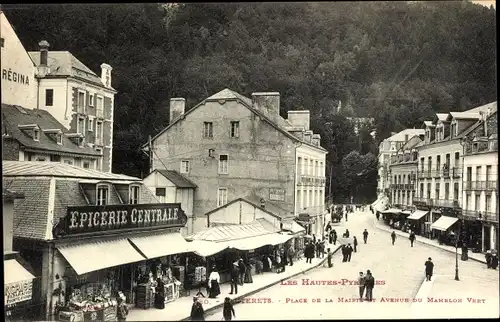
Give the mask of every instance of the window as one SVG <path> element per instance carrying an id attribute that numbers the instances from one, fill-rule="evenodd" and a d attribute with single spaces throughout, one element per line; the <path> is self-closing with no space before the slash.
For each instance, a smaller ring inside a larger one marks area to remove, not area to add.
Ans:
<path id="1" fill-rule="evenodd" d="M 302 166 L 303 166 L 302 162 L 302 158 L 300 157 L 298 157 L 297 162 L 297 172 L 299 176 L 303 174 Z"/>
<path id="2" fill-rule="evenodd" d="M 491 178 L 492 167 L 491 165 L 487 165 L 486 168 L 486 182 L 489 182 Z"/>
<path id="3" fill-rule="evenodd" d="M 88 168 L 86 169 L 90 168 L 90 162 L 88 161 L 84 161 L 83 164 L 83 168 Z"/>
<path id="4" fill-rule="evenodd" d="M 470 202 L 471 200 L 471 196 L 470 194 L 466 194 L 466 209 L 470 210 L 471 208 Z"/>
<path id="5" fill-rule="evenodd" d="M 62 145 L 62 134 L 57 134 L 57 144 Z"/>
<path id="6" fill-rule="evenodd" d="M 485 204 L 486 202 L 485 207 L 485 211 L 486 213 L 490 213 L 491 211 L 492 196 L 490 195 L 486 195 Z"/>
<path id="7" fill-rule="evenodd" d="M 73 162 L 70 160 L 64 160 L 64 163 L 69 165 L 73 165 Z"/>
<path id="8" fill-rule="evenodd" d="M 405 136 L 405 142 L 407 142 L 409 138 L 409 136 L 407 133 Z"/>
<path id="9" fill-rule="evenodd" d="M 96 101 L 96 105 L 97 105 L 96 107 L 97 109 L 102 111 L 103 107 L 103 97 L 99 96 L 97 96 Z"/>
<path id="10" fill-rule="evenodd" d="M 93 119 L 90 119 L 89 117 L 88 124 L 88 131 L 93 131 Z"/>
<path id="11" fill-rule="evenodd" d="M 482 166 L 477 166 L 476 169 L 476 181 L 482 181 Z"/>
<path id="12" fill-rule="evenodd" d="M 444 197 L 447 201 L 449 198 L 449 191 L 450 185 L 449 183 L 445 183 L 445 195 Z"/>
<path id="13" fill-rule="evenodd" d="M 460 183 L 456 182 L 454 184 L 454 193 L 453 198 L 454 200 L 458 200 L 459 198 L 459 184 Z"/>
<path id="14" fill-rule="evenodd" d="M 431 199 L 431 183 L 428 183 L 427 186 L 427 199 Z"/>
<path id="15" fill-rule="evenodd" d="M 474 210 L 477 211 L 481 210 L 480 209 L 480 195 L 476 194 L 475 197 L 475 206 Z"/>
<path id="16" fill-rule="evenodd" d="M 239 121 L 232 121 L 231 124 L 231 137 L 234 138 L 239 138 Z"/>
<path id="17" fill-rule="evenodd" d="M 98 169 L 96 170 L 102 171 L 103 159 L 101 156 L 98 160 Z M 103 149 L 99 148 L 94 149 L 102 156 L 102 150 Z"/>
<path id="18" fill-rule="evenodd" d="M 85 94 L 87 94 L 83 91 L 79 91 L 78 94 L 78 106 L 80 111 L 84 111 L 85 103 Z"/>
<path id="19" fill-rule="evenodd" d="M 46 158 L 44 157 L 39 157 L 35 159 L 37 160 L 35 161 L 45 162 L 46 160 Z"/>
<path id="20" fill-rule="evenodd" d="M 77 129 L 77 133 L 81 133 L 81 134 L 85 133 L 85 119 L 81 117 L 79 119 L 78 117 Z"/>
<path id="21" fill-rule="evenodd" d="M 95 144 L 99 145 L 103 145 L 103 137 L 102 122 L 98 121 L 97 123 L 96 121 L 96 129 L 95 140 Z"/>
<path id="22" fill-rule="evenodd" d="M 460 165 L 460 154 L 461 153 L 457 152 L 455 154 L 455 167 L 459 167 Z"/>
<path id="23" fill-rule="evenodd" d="M 440 183 L 436 183 L 435 186 L 435 199 L 439 199 L 440 197 Z"/>
<path id="24" fill-rule="evenodd" d="M 5 38 L 0 38 L 0 44 L 3 49 L 5 41 L 4 39 Z"/>
<path id="25" fill-rule="evenodd" d="M 50 155 L 50 161 L 53 162 L 61 162 L 61 156 L 57 155 Z"/>
<path id="26" fill-rule="evenodd" d="M 156 188 L 155 194 L 160 202 L 164 203 L 166 198 L 166 188 Z"/>
<path id="27" fill-rule="evenodd" d="M 424 167 L 425 159 L 423 156 L 420 160 L 421 170 L 422 174 L 424 171 Z"/>
<path id="28" fill-rule="evenodd" d="M 227 189 L 225 188 L 218 188 L 217 206 L 218 207 L 220 207 L 226 204 L 227 202 Z"/>
<path id="29" fill-rule="evenodd" d="M 220 155 L 219 158 L 219 174 L 228 174 L 228 155 Z"/>
<path id="30" fill-rule="evenodd" d="M 189 173 L 189 161 L 184 160 L 182 161 L 181 162 L 181 166 L 180 173 Z"/>
<path id="31" fill-rule="evenodd" d="M 436 170 L 439 171 L 440 171 L 441 161 L 441 157 L 442 156 L 438 155 L 436 161 Z"/>
<path id="32" fill-rule="evenodd" d="M 45 106 L 53 106 L 54 92 L 54 90 L 52 89 L 46 89 L 45 94 Z"/>
<path id="33" fill-rule="evenodd" d="M 34 141 L 39 141 L 40 139 L 40 131 L 38 129 L 34 129 L 36 130 L 33 130 L 33 137 Z"/>
<path id="34" fill-rule="evenodd" d="M 139 202 L 140 187 L 138 186 L 130 186 L 129 191 L 129 203 L 132 204 L 138 204 Z"/>
<path id="35" fill-rule="evenodd" d="M 94 96 L 95 95 L 91 94 L 89 96 L 89 106 L 94 106 Z"/>
<path id="36" fill-rule="evenodd" d="M 203 137 L 206 138 L 213 138 L 213 123 L 211 122 L 204 122 L 203 133 Z"/>
<path id="37" fill-rule="evenodd" d="M 97 190 L 97 196 L 96 201 L 97 199 L 97 205 L 107 205 L 109 202 L 109 186 L 107 185 L 98 185 Z"/>

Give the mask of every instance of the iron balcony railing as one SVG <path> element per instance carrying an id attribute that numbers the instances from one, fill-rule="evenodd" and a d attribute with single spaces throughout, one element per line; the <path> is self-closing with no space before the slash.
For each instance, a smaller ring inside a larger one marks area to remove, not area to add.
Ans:
<path id="1" fill-rule="evenodd" d="M 413 200 L 414 204 L 415 203 L 423 204 L 429 206 L 433 206 L 433 199 L 427 198 L 423 198 L 415 197 Z"/>
<path id="2" fill-rule="evenodd" d="M 444 179 L 445 178 L 450 178 L 450 169 L 449 165 L 446 165 L 446 163 L 443 167 L 442 171 Z"/>
<path id="3" fill-rule="evenodd" d="M 462 168 L 460 167 L 453 167 L 452 170 L 452 174 L 453 178 L 460 178 L 462 174 Z"/>
<path id="4" fill-rule="evenodd" d="M 463 210 L 462 213 L 462 217 L 469 219 L 474 219 L 498 223 L 499 219 L 499 215 L 498 212 L 487 212 L 476 210 Z"/>
<path id="5" fill-rule="evenodd" d="M 449 199 L 436 199 L 434 200 L 433 201 L 433 205 L 438 207 L 453 208 L 458 208 L 459 206 L 459 201 L 456 199 L 451 200 Z"/>

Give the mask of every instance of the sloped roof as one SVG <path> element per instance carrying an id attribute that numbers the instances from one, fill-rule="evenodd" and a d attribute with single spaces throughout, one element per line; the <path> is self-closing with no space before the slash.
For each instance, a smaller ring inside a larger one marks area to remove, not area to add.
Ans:
<path id="1" fill-rule="evenodd" d="M 2 173 L 4 177 L 15 177 L 28 176 L 32 177 L 36 176 L 53 177 L 65 177 L 90 179 L 111 180 L 142 181 L 141 179 L 125 175 L 102 172 L 96 170 L 83 168 L 63 163 L 55 162 L 20 161 L 2 161 Z"/>
<path id="2" fill-rule="evenodd" d="M 99 76 L 85 65 L 72 54 L 68 51 L 48 51 L 48 56 L 47 61 L 50 72 L 49 71 L 48 76 L 64 76 L 82 78 L 88 81 L 105 88 Z M 29 54 L 36 66 L 39 66 L 40 62 L 40 51 L 30 51 Z"/>
<path id="3" fill-rule="evenodd" d="M 497 110 L 497 101 L 496 101 L 484 105 L 467 110 L 464 112 L 470 113 L 474 113 L 485 112 L 489 109 L 493 112 Z"/>
<path id="4" fill-rule="evenodd" d="M 187 240 L 200 240 L 221 242 L 222 241 L 234 240 L 264 235 L 279 231 L 279 229 L 269 230 L 264 227 L 260 221 L 255 221 L 249 224 L 233 225 L 228 225 L 212 227 L 186 237 Z"/>
<path id="5" fill-rule="evenodd" d="M 462 112 L 450 112 L 447 116 L 448 120 L 451 120 L 452 118 L 459 119 L 476 120 L 480 119 L 480 115 L 478 111 L 478 113 Z"/>
<path id="6" fill-rule="evenodd" d="M 33 149 L 73 154 L 99 157 L 100 153 L 87 146 L 80 147 L 63 134 L 62 139 L 62 145 L 57 144 L 57 142 L 42 131 L 48 129 L 58 129 L 65 133 L 71 133 L 47 111 L 38 109 L 34 110 L 25 109 L 21 107 L 11 105 L 1 104 L 2 117 L 2 121 L 4 128 L 4 132 L 17 141 L 25 147 Z M 17 126 L 26 124 L 37 124 L 40 128 L 40 140 L 36 141 Z"/>
<path id="7" fill-rule="evenodd" d="M 448 114 L 446 113 L 436 113 L 435 116 L 434 120 L 445 121 L 447 120 Z"/>
<path id="8" fill-rule="evenodd" d="M 238 100 L 249 109 L 253 112 L 258 115 L 276 129 L 292 140 L 300 142 L 304 144 L 326 152 L 324 148 L 320 146 L 315 146 L 301 139 L 287 130 L 288 127 L 294 127 L 290 122 L 279 115 L 277 116 L 272 116 L 266 111 L 260 109 L 256 109 L 253 107 L 252 100 L 236 92 L 227 88 L 207 98 L 186 112 L 185 115 L 190 113 L 207 101 L 228 100 Z M 182 119 L 180 116 L 152 138 L 153 141 Z M 145 143 L 142 147 L 145 148 L 149 144 Z"/>
<path id="9" fill-rule="evenodd" d="M 179 188 L 195 188 L 198 186 L 183 176 L 179 173 L 173 170 L 163 170 L 157 169 L 158 172 L 173 183 Z"/>
<path id="10" fill-rule="evenodd" d="M 424 126 L 429 127 L 433 127 L 434 125 L 432 121 L 424 121 Z"/>
<path id="11" fill-rule="evenodd" d="M 223 208 L 225 208 L 234 203 L 241 201 L 245 202 L 255 207 L 260 209 L 261 211 L 265 212 L 274 217 L 282 219 L 289 217 L 293 217 L 293 213 L 290 213 L 290 210 L 284 209 L 266 201 L 265 208 L 260 207 L 260 200 L 258 197 L 246 196 L 248 197 L 234 199 L 224 205 L 214 209 L 206 213 L 207 216 Z M 288 212 L 291 215 L 287 215 Z"/>
<path id="12" fill-rule="evenodd" d="M 417 135 L 425 134 L 425 130 L 423 129 L 406 129 L 386 139 L 387 140 L 393 142 L 400 142 L 405 141 L 405 135 L 407 135 L 410 137 Z"/>

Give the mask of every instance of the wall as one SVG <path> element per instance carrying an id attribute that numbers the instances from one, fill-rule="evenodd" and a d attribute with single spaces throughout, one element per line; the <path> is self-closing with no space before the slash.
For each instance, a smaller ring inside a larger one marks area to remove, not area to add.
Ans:
<path id="1" fill-rule="evenodd" d="M 244 201 L 239 201 L 232 204 L 222 208 L 211 214 L 207 216 L 211 227 L 215 224 L 219 223 L 228 224 L 249 224 L 255 221 L 255 220 L 263 218 L 272 224 L 275 228 L 280 229 L 281 220 L 276 217 L 272 216 L 251 204 Z"/>
<path id="2" fill-rule="evenodd" d="M 3 211 L 2 215 L 3 219 L 3 247 L 4 253 L 8 252 L 13 250 L 13 232 L 14 200 L 7 200 L 3 199 Z"/>
<path id="3" fill-rule="evenodd" d="M 178 188 L 169 180 L 157 172 L 153 172 L 147 177 L 143 181 L 144 186 L 148 188 L 152 195 L 156 195 L 156 188 L 166 188 L 166 195 L 164 199 L 154 196 L 159 200 L 156 202 L 171 203 L 181 203 L 181 207 L 188 218 L 186 226 L 181 231 L 181 235 L 186 236 L 193 233 L 193 218 L 194 196 L 194 189 L 188 188 Z"/>
<path id="4" fill-rule="evenodd" d="M 417 162 L 406 162 L 408 163 L 394 164 L 390 165 L 391 174 L 391 178 L 389 178 L 389 184 L 397 184 L 394 181 L 394 176 L 401 176 L 401 184 L 410 184 L 410 178 L 412 171 L 416 176 L 417 172 Z M 407 206 L 413 206 L 413 199 L 412 190 L 404 189 L 399 189 L 391 188 L 391 204 L 399 204 Z M 401 199 L 399 197 L 398 190 L 405 191 L 405 199 L 402 198 L 402 192 L 400 193 Z M 414 186 L 415 195 L 416 197 L 417 182 L 415 181 L 413 182 Z M 410 196 L 409 203 L 408 201 L 408 192 Z M 403 183 L 403 175 L 406 177 Z"/>
<path id="5" fill-rule="evenodd" d="M 10 138 L 2 138 L 2 160 L 7 161 L 20 161 L 20 152 L 19 145 L 18 141 Z"/>
<path id="6" fill-rule="evenodd" d="M 2 75 L 1 82 L 1 103 L 13 105 L 18 105 L 30 109 L 35 109 L 37 106 L 37 80 L 35 79 L 36 71 L 33 61 L 32 61 L 3 12 L 0 13 L 1 32 L 1 36 L 4 40 L 4 46 L 0 48 L 1 70 Z"/>
<path id="7" fill-rule="evenodd" d="M 67 90 L 68 82 L 66 78 L 56 78 L 52 79 L 48 78 L 41 78 L 40 81 L 38 91 L 38 108 L 48 111 L 58 121 L 62 124 L 69 129 L 69 120 L 66 114 L 69 103 L 68 99 Z M 46 106 L 46 89 L 53 89 L 53 106 Z"/>
<path id="8" fill-rule="evenodd" d="M 300 176 L 309 176 L 317 178 L 325 178 L 326 157 L 326 153 L 313 148 L 304 144 L 303 144 L 296 148 L 296 177 L 295 181 L 296 185 L 295 198 L 296 202 L 294 207 L 295 211 L 295 215 L 305 211 L 316 214 L 320 213 L 324 210 L 325 192 L 325 188 L 324 183 L 316 185 L 309 185 L 300 184 Z M 318 166 L 316 169 L 316 163 L 317 162 Z M 299 157 L 301 161 L 299 163 Z"/>
<path id="9" fill-rule="evenodd" d="M 294 153 L 295 147 L 292 140 L 252 113 L 249 109 L 235 101 L 227 101 L 222 105 L 217 102 L 208 102 L 192 111 L 184 118 L 154 140 L 155 155 L 153 162 L 153 169 L 161 169 L 165 167 L 179 171 L 181 160 L 190 160 L 190 172 L 184 175 L 198 186 L 194 201 L 194 231 L 200 231 L 206 227 L 205 213 L 217 208 L 217 199 L 218 187 L 228 188 L 228 202 L 237 198 L 252 194 L 268 199 L 269 193 L 269 188 L 277 188 L 286 190 L 285 202 L 272 202 L 283 208 L 294 210 L 294 182 L 295 158 Z M 229 154 L 229 174 L 218 174 L 218 159 L 220 154 Z M 240 121 L 240 138 L 230 138 L 230 121 Z M 213 122 L 213 138 L 202 138 L 203 122 Z M 214 149 L 214 158 L 209 157 L 209 149 Z"/>

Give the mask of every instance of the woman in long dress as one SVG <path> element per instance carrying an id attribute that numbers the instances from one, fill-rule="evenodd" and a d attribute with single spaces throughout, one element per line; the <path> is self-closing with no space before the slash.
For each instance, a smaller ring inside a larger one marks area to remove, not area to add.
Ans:
<path id="1" fill-rule="evenodd" d="M 157 278 L 157 285 L 155 289 L 156 290 L 155 297 L 155 308 L 160 309 L 164 309 L 165 307 L 165 287 L 163 281 L 160 279 L 162 278 Z"/>
<path id="2" fill-rule="evenodd" d="M 220 276 L 218 272 L 216 270 L 215 266 L 214 266 L 210 275 L 208 280 L 209 286 L 209 298 L 216 298 L 220 293 L 220 285 L 219 287 L 220 280 Z"/>
<path id="3" fill-rule="evenodd" d="M 254 266 L 249 263 L 246 263 L 247 268 L 245 272 L 244 283 L 253 283 L 252 272 L 251 274 L 252 266 Z"/>

